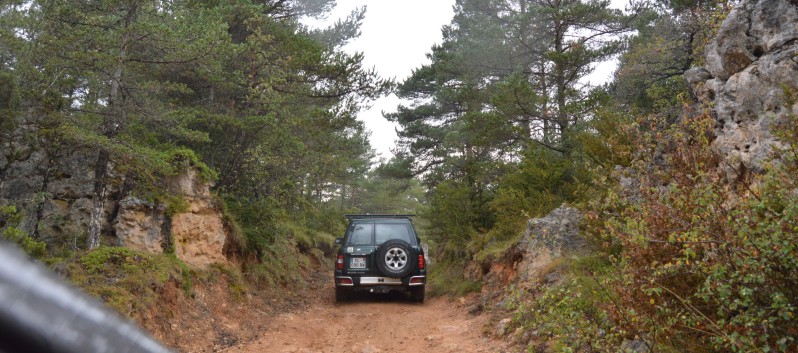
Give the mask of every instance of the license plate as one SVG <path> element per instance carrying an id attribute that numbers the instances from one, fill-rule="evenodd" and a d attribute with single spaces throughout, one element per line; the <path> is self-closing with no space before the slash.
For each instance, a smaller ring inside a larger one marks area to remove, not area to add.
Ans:
<path id="1" fill-rule="evenodd" d="M 366 259 L 364 258 L 360 258 L 354 257 L 350 259 L 350 268 L 355 269 L 365 269 L 366 267 Z"/>

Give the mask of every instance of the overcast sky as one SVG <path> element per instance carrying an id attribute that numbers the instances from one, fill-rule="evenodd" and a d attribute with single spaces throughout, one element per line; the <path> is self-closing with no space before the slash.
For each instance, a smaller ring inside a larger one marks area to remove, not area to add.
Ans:
<path id="1" fill-rule="evenodd" d="M 352 10 L 367 5 L 367 10 L 361 29 L 362 35 L 345 46 L 344 50 L 351 53 L 360 52 L 364 53 L 364 63 L 367 68 L 374 67 L 379 74 L 386 78 L 394 78 L 400 83 L 411 74 L 413 69 L 430 62 L 426 57 L 433 44 L 442 42 L 441 27 L 451 22 L 455 0 L 337 0 L 337 6 L 328 18 L 329 22 L 348 16 Z M 383 118 L 383 112 L 394 112 L 401 101 L 394 94 L 375 101 L 371 108 L 360 113 L 358 118 L 364 122 L 371 135 L 370 141 L 378 156 L 388 159 L 393 155 L 390 151 L 394 146 L 397 136 L 395 130 L 397 126 Z M 615 62 L 600 64 L 595 73 L 586 79 L 595 85 L 609 80 L 616 65 Z M 620 8 L 628 0 L 612 0 L 613 5 Z"/>
<path id="2" fill-rule="evenodd" d="M 337 0 L 337 6 L 329 17 L 329 21 L 348 16 L 352 10 L 367 5 L 367 10 L 361 29 L 361 36 L 350 42 L 343 50 L 351 53 L 358 52 L 364 53 L 364 65 L 368 68 L 374 67 L 379 74 L 386 78 L 395 78 L 399 83 L 410 75 L 413 69 L 429 62 L 425 57 L 434 43 L 440 43 L 442 39 L 441 27 L 451 21 L 455 0 Z M 396 96 L 392 95 L 374 102 L 371 109 L 361 112 L 358 117 L 371 132 L 371 143 L 378 156 L 389 158 L 397 136 L 395 132 L 396 125 L 385 120 L 381 111 L 394 112 L 400 101 Z"/>

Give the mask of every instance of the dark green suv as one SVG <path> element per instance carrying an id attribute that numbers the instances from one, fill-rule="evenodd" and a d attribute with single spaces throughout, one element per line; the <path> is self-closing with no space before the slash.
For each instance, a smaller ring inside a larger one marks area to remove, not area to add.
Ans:
<path id="1" fill-rule="evenodd" d="M 426 272 L 426 262 L 425 253 L 411 221 L 412 215 L 347 215 L 349 224 L 344 237 L 336 239 L 336 244 L 340 244 L 335 265 L 335 283 L 336 301 L 348 300 L 353 291 L 365 291 L 379 293 L 386 293 L 390 291 L 398 291 L 409 292 L 412 300 L 423 303 L 425 296 Z"/>

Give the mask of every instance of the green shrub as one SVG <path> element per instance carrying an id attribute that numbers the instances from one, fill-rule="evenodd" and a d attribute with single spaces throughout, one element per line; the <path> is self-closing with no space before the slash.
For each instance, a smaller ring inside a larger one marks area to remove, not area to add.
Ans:
<path id="1" fill-rule="evenodd" d="M 429 286 L 428 291 L 431 296 L 441 295 L 460 296 L 474 292 L 479 292 L 482 287 L 482 282 L 477 280 L 472 280 L 465 278 L 463 273 L 464 263 L 439 263 L 428 268 L 428 280 Z"/>
<path id="2" fill-rule="evenodd" d="M 125 315 L 133 317 L 156 305 L 159 293 L 170 280 L 176 281 L 187 295 L 191 295 L 191 272 L 187 265 L 172 255 L 156 255 L 139 252 L 128 248 L 120 247 L 101 247 L 83 254 L 74 259 L 65 259 L 69 279 L 88 293 L 98 297 Z"/>
<path id="3" fill-rule="evenodd" d="M 218 173 L 202 161 L 193 150 L 185 147 L 179 147 L 167 151 L 167 155 L 166 159 L 170 161 L 171 164 L 178 174 L 188 168 L 194 168 L 199 174 L 201 180 L 205 182 L 209 182 L 218 180 Z"/>
<path id="4" fill-rule="evenodd" d="M 212 276 L 214 279 L 222 277 L 218 275 L 220 274 L 226 278 L 229 292 L 234 300 L 243 300 L 250 287 L 240 269 L 234 266 L 216 263 L 212 265 L 210 269 L 206 272 L 206 276 Z"/>
<path id="5" fill-rule="evenodd" d="M 301 276 L 301 269 L 309 265 L 308 258 L 300 253 L 297 248 L 295 243 L 286 237 L 278 238 L 264 250 L 258 262 L 247 264 L 244 270 L 244 275 L 248 283 L 257 289 L 263 289 L 287 284 L 296 285 L 304 282 Z"/>
<path id="6" fill-rule="evenodd" d="M 641 201 L 633 203 L 610 197 L 594 219 L 606 218 L 599 233 L 609 249 L 616 249 L 620 271 L 613 284 L 624 306 L 616 314 L 631 316 L 656 343 L 697 351 L 795 351 L 798 347 L 798 334 L 794 325 L 798 299 L 798 202 L 796 173 L 798 169 L 798 121 L 794 118 L 778 133 L 786 146 L 776 151 L 768 171 L 761 176 L 739 169 L 739 180 L 731 184 L 722 183 L 718 169 L 720 159 L 709 146 L 714 122 L 709 115 L 698 115 L 694 118 L 683 118 L 681 123 L 666 131 L 653 131 L 643 145 L 655 146 L 665 152 L 664 163 L 639 162 L 638 175 L 642 176 Z"/>
<path id="7" fill-rule="evenodd" d="M 46 254 L 46 244 L 42 241 L 38 241 L 32 238 L 26 233 L 17 227 L 22 218 L 22 214 L 18 212 L 15 206 L 0 206 L 0 237 L 9 241 L 17 245 L 23 251 L 33 258 L 43 258 Z"/>
<path id="8" fill-rule="evenodd" d="M 260 258 L 265 253 L 269 247 L 278 237 L 278 222 L 288 216 L 281 209 L 276 200 L 270 198 L 255 200 L 246 200 L 229 198 L 225 200 L 226 208 L 234 221 L 240 228 L 246 243 L 244 251 L 250 253 L 255 254 L 256 258 Z"/>
<path id="9" fill-rule="evenodd" d="M 615 268 L 604 254 L 596 254 L 587 256 L 563 259 L 552 263 L 551 267 L 542 273 L 532 293 L 516 288 L 511 289 L 507 307 L 514 310 L 513 327 L 522 327 L 525 332 L 536 332 L 536 337 L 529 337 L 529 350 L 535 350 L 542 342 L 547 342 L 549 351 L 567 352 L 584 351 L 616 352 L 624 337 L 630 333 L 630 328 L 613 316 L 613 294 L 607 292 L 606 286 L 615 272 Z M 549 275 L 556 275 L 557 280 L 543 280 Z"/>

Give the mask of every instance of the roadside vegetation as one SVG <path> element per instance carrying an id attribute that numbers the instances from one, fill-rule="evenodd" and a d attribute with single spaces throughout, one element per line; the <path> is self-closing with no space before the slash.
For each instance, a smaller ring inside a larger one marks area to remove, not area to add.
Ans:
<path id="1" fill-rule="evenodd" d="M 20 0 L 2 2 L 0 15 L 0 148 L 3 152 L 0 185 L 3 189 L 8 166 L 36 154 L 44 154 L 48 165 L 39 170 L 44 184 L 60 177 L 57 166 L 64 157 L 85 154 L 86 173 L 94 175 L 92 200 L 105 200 L 112 191 L 116 201 L 129 196 L 153 205 L 164 205 L 167 217 L 186 210 L 188 202 L 169 190 L 168 179 L 192 168 L 200 181 L 212 184 L 214 201 L 222 211 L 229 236 L 225 250 L 232 264 L 229 268 L 191 269 L 175 257 L 173 244 L 166 244 L 163 255 L 153 255 L 113 246 L 117 244 L 100 222 L 92 222 L 88 229 L 71 230 L 67 224 L 60 239 L 43 239 L 38 230 L 22 232 L 23 210 L 11 200 L 0 208 L 0 230 L 2 236 L 91 294 L 96 295 L 126 315 L 140 318 L 154 303 L 167 284 L 179 287 L 190 297 L 194 281 L 224 281 L 238 297 L 291 284 L 304 285 L 307 268 L 328 268 L 335 237 L 341 236 L 346 223 L 342 215 L 349 212 L 414 212 L 424 195 L 417 182 L 387 178 L 372 170 L 374 155 L 362 122 L 355 119 L 358 111 L 370 101 L 389 92 L 393 84 L 362 64 L 363 56 L 346 54 L 340 48 L 357 34 L 365 9 L 355 9 L 348 17 L 325 28 L 311 30 L 301 19 L 326 17 L 334 1 L 176 1 L 158 2 L 134 0 L 90 1 L 50 1 Z M 39 192 L 32 201 L 42 206 L 63 196 Z M 91 216 L 102 220 L 105 204 L 94 202 Z"/>
<path id="2" fill-rule="evenodd" d="M 432 280 L 438 291 L 460 296 L 469 291 L 500 290 L 481 286 L 479 273 L 518 242 L 528 218 L 541 217 L 565 202 L 586 211 L 585 234 L 596 249 L 588 254 L 569 257 L 551 265 L 555 280 L 540 279 L 540 287 L 531 291 L 510 289 L 509 308 L 516 313 L 512 325 L 517 340 L 531 351 L 614 351 L 634 343 L 656 352 L 794 351 L 798 334 L 792 324 L 798 299 L 794 291 L 796 226 L 795 219 L 795 118 L 776 133 L 784 146 L 775 150 L 766 171 L 738 170 L 738 179 L 727 181 L 719 174 L 721 159 L 710 147 L 715 126 L 708 106 L 702 106 L 689 91 L 682 73 L 703 63 L 704 48 L 730 10 L 733 3 L 680 1 L 636 3 L 622 13 L 601 2 L 458 1 L 452 23 L 444 29 L 444 42 L 432 48 L 431 61 L 398 86 L 399 95 L 414 101 L 388 117 L 402 126 L 399 154 L 392 163 L 409 175 L 418 175 L 428 188 L 427 234 L 437 246 L 438 265 Z M 585 88 L 582 81 L 591 65 L 617 54 L 620 62 L 613 81 L 602 87 Z M 793 107 L 796 87 L 783 87 L 783 105 Z M 562 33 L 591 33 L 563 37 Z"/>

